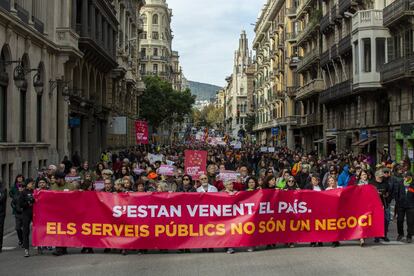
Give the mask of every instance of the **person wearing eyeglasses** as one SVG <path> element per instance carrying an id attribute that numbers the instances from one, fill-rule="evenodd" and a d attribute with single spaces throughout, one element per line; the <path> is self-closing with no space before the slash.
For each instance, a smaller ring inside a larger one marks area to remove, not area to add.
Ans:
<path id="1" fill-rule="evenodd" d="M 218 192 L 217 188 L 214 186 L 210 184 L 209 184 L 207 176 L 208 175 L 202 174 L 199 177 L 199 181 L 201 185 L 201 186 L 197 188 L 197 192 Z"/>
<path id="2" fill-rule="evenodd" d="M 311 176 L 311 183 L 308 184 L 308 185 L 304 188 L 308 190 L 319 191 L 323 191 L 324 189 L 324 188 L 320 183 L 319 175 L 315 174 Z M 312 242 L 310 247 L 323 246 L 323 243 L 321 242 Z"/>
<path id="3" fill-rule="evenodd" d="M 194 187 L 193 182 L 191 176 L 186 174 L 186 175 L 183 176 L 182 180 L 182 184 L 179 188 L 178 192 L 197 192 L 197 191 Z"/>

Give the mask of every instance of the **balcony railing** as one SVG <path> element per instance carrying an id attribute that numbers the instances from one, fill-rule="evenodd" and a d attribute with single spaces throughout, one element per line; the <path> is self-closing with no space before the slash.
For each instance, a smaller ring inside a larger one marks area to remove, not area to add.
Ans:
<path id="1" fill-rule="evenodd" d="M 294 116 L 289 116 L 278 118 L 275 119 L 277 125 L 297 125 L 300 117 L 296 115 L 292 115 Z"/>
<path id="2" fill-rule="evenodd" d="M 286 33 L 286 41 L 289 41 L 296 40 L 296 38 L 297 34 L 294 32 L 290 32 Z"/>
<path id="3" fill-rule="evenodd" d="M 327 50 L 321 54 L 320 59 L 320 65 L 323 66 L 324 66 L 329 62 L 330 58 L 330 51 L 329 49 Z"/>
<path id="4" fill-rule="evenodd" d="M 319 23 L 319 18 L 318 20 L 315 16 L 313 19 L 311 19 L 307 26 L 302 31 L 298 33 L 296 39 L 297 39 L 297 43 L 300 44 L 304 39 L 308 37 L 308 36 L 314 29 Z"/>
<path id="5" fill-rule="evenodd" d="M 407 15 L 411 14 L 412 15 L 414 11 L 414 0 L 397 0 L 392 3 L 384 8 L 383 13 L 384 26 L 388 27 L 396 22 L 400 19 Z"/>
<path id="6" fill-rule="evenodd" d="M 321 118 L 320 113 L 313 113 L 311 114 L 307 114 L 301 117 L 301 120 L 300 125 L 304 127 L 307 126 L 312 126 L 320 124 L 322 124 L 322 122 Z"/>
<path id="7" fill-rule="evenodd" d="M 297 16 L 300 16 L 305 10 L 311 6 L 310 3 L 311 5 L 312 0 L 304 0 L 302 3 L 302 5 L 299 5 L 297 8 Z"/>
<path id="8" fill-rule="evenodd" d="M 335 44 L 331 47 L 330 54 L 330 59 L 334 59 L 338 58 L 338 53 L 337 44 Z"/>
<path id="9" fill-rule="evenodd" d="M 362 10 L 364 11 L 359 11 L 353 16 L 352 21 L 352 29 L 353 31 L 358 29 L 359 28 L 363 28 L 382 27 L 383 25 L 383 14 L 382 10 Z"/>
<path id="10" fill-rule="evenodd" d="M 295 97 L 296 93 L 297 87 L 293 86 L 287 86 L 286 88 L 286 92 L 287 96 L 292 98 Z"/>
<path id="11" fill-rule="evenodd" d="M 17 11 L 17 15 L 24 23 L 28 24 L 29 20 L 29 12 L 26 10 L 21 6 L 17 3 L 15 3 L 15 8 Z"/>
<path id="12" fill-rule="evenodd" d="M 338 44 L 338 51 L 339 55 L 342 55 L 352 50 L 351 43 L 351 35 L 349 34 L 341 39 Z"/>
<path id="13" fill-rule="evenodd" d="M 297 70 L 300 71 L 305 68 L 307 67 L 307 65 L 311 64 L 319 58 L 320 53 L 319 48 L 316 48 L 307 53 L 305 53 L 304 57 L 298 63 L 298 65 Z"/>
<path id="14" fill-rule="evenodd" d="M 352 83 L 351 79 L 346 81 L 342 82 L 331 87 L 327 89 L 320 94 L 319 103 L 323 104 L 343 98 L 351 95 L 352 93 Z"/>
<path id="15" fill-rule="evenodd" d="M 285 11 L 287 11 L 286 15 L 289 17 L 293 17 L 296 16 L 297 11 L 297 7 L 289 7 L 291 8 L 287 8 L 287 10 Z"/>
<path id="16" fill-rule="evenodd" d="M 296 100 L 301 100 L 313 95 L 318 92 L 323 91 L 325 86 L 324 81 L 321 79 L 314 79 L 312 80 L 303 86 L 298 89 L 296 93 Z"/>
<path id="17" fill-rule="evenodd" d="M 323 16 L 320 23 L 320 28 L 323 33 L 329 26 L 330 24 L 330 14 L 329 12 Z"/>
<path id="18" fill-rule="evenodd" d="M 404 57 L 396 59 L 387 63 L 383 65 L 381 72 L 381 82 L 383 83 L 387 83 L 395 81 L 404 78 L 412 78 L 414 75 L 414 56 L 409 56 L 411 57 Z"/>

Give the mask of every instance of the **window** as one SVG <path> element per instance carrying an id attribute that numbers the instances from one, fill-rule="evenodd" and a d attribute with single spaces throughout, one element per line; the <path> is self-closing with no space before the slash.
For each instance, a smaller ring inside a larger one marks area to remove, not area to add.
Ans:
<path id="1" fill-rule="evenodd" d="M 376 72 L 380 72 L 380 71 L 382 67 L 385 63 L 385 38 L 376 38 Z"/>
<path id="2" fill-rule="evenodd" d="M 20 90 L 20 142 L 25 142 L 26 140 L 26 113 L 27 103 L 26 94 L 26 90 Z"/>
<path id="3" fill-rule="evenodd" d="M 160 39 L 159 38 L 159 33 L 157 32 L 152 32 L 152 38 L 156 40 Z"/>
<path id="4" fill-rule="evenodd" d="M 158 48 L 154 48 L 153 50 L 153 54 L 154 56 L 158 56 Z"/>
<path id="5" fill-rule="evenodd" d="M 146 71 L 146 64 L 140 64 L 140 71 L 142 75 L 145 75 Z"/>
<path id="6" fill-rule="evenodd" d="M 371 72 L 371 42 L 370 38 L 364 38 L 363 41 L 363 64 L 364 72 Z"/>
<path id="7" fill-rule="evenodd" d="M 142 48 L 141 51 L 141 57 L 144 58 L 146 57 L 146 48 Z"/>
<path id="8" fill-rule="evenodd" d="M 152 24 L 158 24 L 158 15 L 156 14 L 154 14 L 152 18 Z"/>
<path id="9" fill-rule="evenodd" d="M 355 48 L 354 54 L 355 52 L 354 58 L 355 70 L 355 74 L 358 74 L 359 72 L 359 45 L 358 41 L 355 41 L 354 44 L 354 50 Z"/>
<path id="10" fill-rule="evenodd" d="M 158 73 L 158 64 L 153 64 L 153 73 L 156 74 Z"/>
<path id="11" fill-rule="evenodd" d="M 7 91 L 6 87 L 0 86 L 0 142 L 5 142 L 7 139 L 6 135 L 7 131 Z"/>
<path id="12" fill-rule="evenodd" d="M 36 130 L 36 134 L 37 142 L 41 142 L 42 140 L 42 96 L 37 96 L 37 107 Z"/>
<path id="13" fill-rule="evenodd" d="M 144 30 L 141 34 L 141 39 L 147 39 L 147 32 L 145 31 Z"/>

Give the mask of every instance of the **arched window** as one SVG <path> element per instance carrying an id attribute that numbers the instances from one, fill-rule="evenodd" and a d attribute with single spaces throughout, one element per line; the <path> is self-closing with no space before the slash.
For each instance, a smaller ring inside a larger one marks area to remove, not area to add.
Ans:
<path id="1" fill-rule="evenodd" d="M 156 14 L 154 14 L 152 18 L 152 24 L 158 24 L 158 15 Z"/>

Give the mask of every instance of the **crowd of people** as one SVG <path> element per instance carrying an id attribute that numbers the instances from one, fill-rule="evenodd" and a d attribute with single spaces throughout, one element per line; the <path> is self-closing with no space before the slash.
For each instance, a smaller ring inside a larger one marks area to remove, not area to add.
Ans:
<path id="1" fill-rule="evenodd" d="M 79 190 L 88 191 L 98 191 L 114 193 L 137 192 L 222 192 L 233 193 L 239 191 L 252 191 L 264 189 L 299 190 L 303 189 L 319 191 L 343 188 L 354 185 L 375 185 L 385 210 L 384 236 L 375 238 L 375 242 L 388 241 L 388 224 L 396 217 L 398 233 L 396 240 L 411 243 L 414 232 L 414 184 L 409 161 L 397 163 L 385 158 L 376 164 L 368 156 L 361 154 L 355 155 L 351 153 L 337 154 L 333 152 L 326 158 L 319 158 L 315 153 L 306 154 L 284 148 L 277 148 L 272 152 L 263 152 L 260 147 L 244 145 L 243 149 L 234 149 L 228 146 L 188 145 L 162 146 L 153 145 L 139 146 L 126 150 L 115 152 L 106 151 L 102 153 L 100 162 L 92 165 L 86 161 L 82 162 L 77 152 L 70 160 L 67 156 L 60 164 L 51 165 L 41 170 L 35 178 L 26 178 L 22 175 L 17 175 L 8 193 L 11 198 L 16 231 L 19 245 L 24 248 L 25 256 L 29 257 L 30 226 L 32 221 L 34 200 L 32 192 L 36 189 L 42 190 L 67 191 Z M 190 148 L 208 150 L 207 173 L 199 176 L 196 182 L 184 171 L 184 150 Z M 7 194 L 5 185 L 0 184 L 0 221 L 5 215 L 5 200 Z M 165 176 L 159 173 L 160 165 L 169 163 L 175 167 L 174 175 Z M 237 179 L 222 181 L 219 177 L 220 172 L 233 171 L 237 173 Z M 53 253 L 58 256 L 67 254 L 66 248 L 57 247 Z M 81 253 L 93 253 L 93 248 L 83 248 Z M 38 247 L 39 254 L 51 248 Z M 234 248 L 227 248 L 227 253 L 235 253 Z M 360 246 L 365 246 L 365 239 L 360 239 Z M 322 246 L 322 243 L 311 243 L 311 246 Z M 339 246 L 340 242 L 334 242 L 332 246 Z M 295 243 L 289 243 L 287 247 L 294 247 Z M 157 161 L 152 160 L 151 156 L 157 156 Z M 127 254 L 127 250 L 121 250 L 121 254 Z M 404 221 L 407 225 L 406 233 L 404 229 Z M 4 236 L 0 227 L 0 237 Z M 391 213 L 391 205 L 395 207 Z M 274 245 L 267 245 L 268 249 Z M 181 250 L 187 252 L 188 248 Z M 247 250 L 253 251 L 254 247 Z M 110 252 L 111 248 L 104 251 Z"/>

